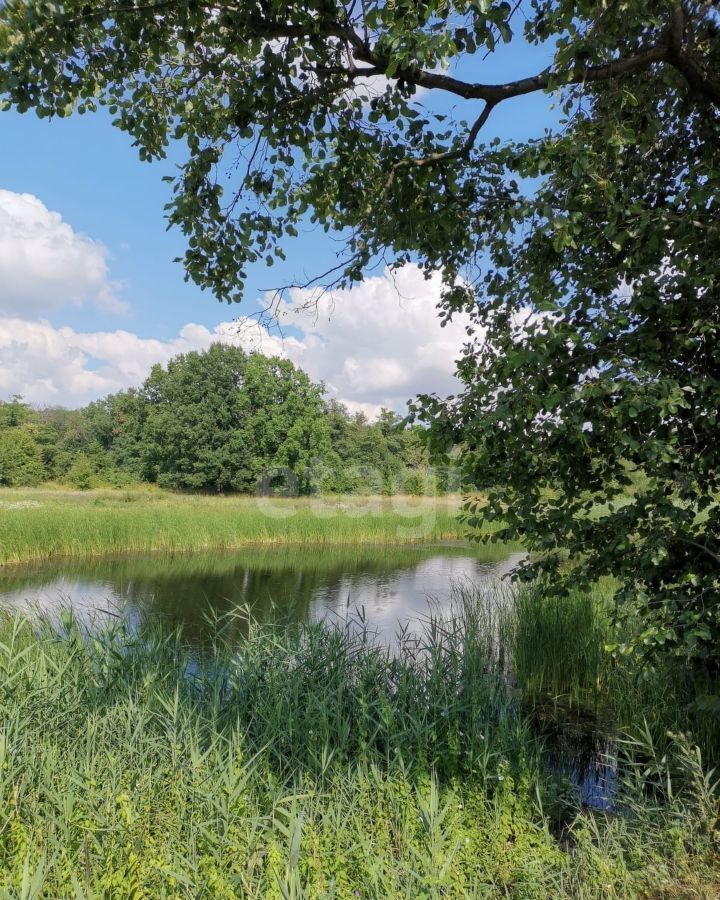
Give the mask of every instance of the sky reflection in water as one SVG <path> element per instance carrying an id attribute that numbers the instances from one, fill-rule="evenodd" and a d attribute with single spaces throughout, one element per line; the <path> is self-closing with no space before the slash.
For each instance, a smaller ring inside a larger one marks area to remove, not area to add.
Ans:
<path id="1" fill-rule="evenodd" d="M 401 549 L 382 547 L 356 549 L 292 550 L 247 550 L 235 553 L 155 555 L 79 561 L 69 560 L 38 566 L 0 569 L 0 604 L 7 608 L 35 608 L 51 615 L 70 605 L 84 621 L 107 610 L 125 617 L 136 626 L 157 618 L 169 627 L 180 627 L 188 640 L 198 640 L 205 631 L 208 610 L 220 615 L 238 606 L 246 606 L 259 621 L 291 619 L 307 621 L 340 616 L 362 609 L 368 625 L 385 640 L 391 640 L 400 623 L 417 622 L 433 608 L 441 610 L 449 607 L 453 582 L 469 581 L 478 586 L 492 588 L 522 557 L 521 553 L 459 545 Z"/>

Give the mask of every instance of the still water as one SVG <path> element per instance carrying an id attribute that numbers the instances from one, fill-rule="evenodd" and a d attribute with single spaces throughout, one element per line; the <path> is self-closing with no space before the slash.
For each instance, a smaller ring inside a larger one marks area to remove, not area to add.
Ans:
<path id="1" fill-rule="evenodd" d="M 40 611 L 52 617 L 71 606 L 83 622 L 101 624 L 110 616 L 124 618 L 134 630 L 155 622 L 180 631 L 191 644 L 200 645 L 212 619 L 243 606 L 257 621 L 313 621 L 360 615 L 380 640 L 391 646 L 399 629 L 419 631 L 427 614 L 448 612 L 452 602 L 453 585 L 466 581 L 483 591 L 508 590 L 505 577 L 524 556 L 499 547 L 474 547 L 465 543 L 407 548 L 371 547 L 312 549 L 262 549 L 217 553 L 158 554 L 89 560 L 65 560 L 25 567 L 0 567 L 0 608 Z M 616 769 L 608 760 L 612 749 L 603 733 L 554 720 L 536 723 L 546 742 L 550 764 L 571 778 L 586 803 L 604 809 L 612 807 Z"/>
<path id="2" fill-rule="evenodd" d="M 500 548 L 477 548 L 463 544 L 406 548 L 370 547 L 342 549 L 263 549 L 218 553 L 160 554 L 89 560 L 65 560 L 28 567 L 0 567 L 0 605 L 6 608 L 36 609 L 51 615 L 70 605 L 83 620 L 119 615 L 138 628 L 153 620 L 180 630 L 190 642 L 200 640 L 208 625 L 208 615 L 218 616 L 242 605 L 259 621 L 291 619 L 303 621 L 360 613 L 368 624 L 384 641 L 391 641 L 399 627 L 416 624 L 433 609 L 441 612 L 450 605 L 453 584 L 466 580 L 480 587 L 493 588 L 523 556 Z"/>

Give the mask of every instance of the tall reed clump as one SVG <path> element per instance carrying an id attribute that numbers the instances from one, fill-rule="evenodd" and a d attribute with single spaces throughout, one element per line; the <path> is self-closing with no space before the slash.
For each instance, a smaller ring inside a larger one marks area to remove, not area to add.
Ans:
<path id="1" fill-rule="evenodd" d="M 511 645 L 512 671 L 527 693 L 537 699 L 543 696 L 573 704 L 593 704 L 606 693 L 612 670 L 612 658 L 605 648 L 609 635 L 608 594 L 599 590 L 587 592 L 574 592 L 567 596 L 554 593 L 541 583 L 520 586 L 516 592 L 506 630 Z"/>
<path id="2" fill-rule="evenodd" d="M 497 667 L 497 641 L 484 610 L 462 607 L 452 619 L 430 618 L 421 637 L 402 636 L 394 649 L 377 646 L 363 622 L 279 627 L 250 625 L 243 643 L 234 644 L 235 622 L 220 622 L 212 641 L 199 651 L 186 648 L 177 636 L 150 629 L 138 635 L 119 623 L 87 632 L 67 615 L 62 626 L 16 618 L 0 620 L 0 896 L 10 898 L 302 898 L 631 897 L 688 881 L 711 884 L 712 829 L 698 828 L 692 806 L 672 838 L 661 814 L 636 828 L 631 817 L 610 818 L 569 806 L 565 820 L 571 839 L 558 840 L 549 827 L 548 807 L 558 799 L 558 780 L 543 770 L 542 751 Z M 650 869 L 642 849 L 651 840 L 656 851 Z"/>
<path id="3" fill-rule="evenodd" d="M 717 677 L 685 666 L 681 659 L 659 658 L 653 662 L 620 655 L 613 656 L 608 647 L 617 643 L 618 633 L 612 619 L 612 591 L 608 584 L 601 584 L 591 591 L 559 595 L 542 583 L 518 586 L 511 603 L 504 604 L 501 630 L 507 667 L 526 702 L 536 710 L 543 705 L 557 716 L 561 709 L 573 715 L 601 719 L 604 728 L 620 733 L 642 727 L 658 747 L 668 749 L 671 743 L 669 733 L 690 733 L 704 755 L 714 765 L 720 762 L 720 720 L 716 708 L 704 706 L 704 697 L 718 693 Z"/>

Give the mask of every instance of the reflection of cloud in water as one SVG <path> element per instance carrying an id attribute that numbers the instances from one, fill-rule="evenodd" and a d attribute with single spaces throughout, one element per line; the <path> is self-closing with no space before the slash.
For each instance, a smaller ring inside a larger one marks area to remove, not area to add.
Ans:
<path id="1" fill-rule="evenodd" d="M 349 576 L 342 578 L 338 584 L 317 591 L 311 612 L 314 620 L 330 614 L 331 618 L 353 617 L 359 612 L 371 628 L 386 638 L 395 633 L 400 625 L 410 622 L 418 622 L 432 610 L 448 609 L 451 601 L 453 584 L 468 582 L 481 589 L 491 589 L 498 584 L 503 576 L 511 571 L 525 555 L 520 553 L 514 553 L 498 563 L 482 563 L 471 556 L 434 556 L 414 566 L 378 576 Z"/>
<path id="2" fill-rule="evenodd" d="M 399 625 L 426 617 L 431 608 L 443 611 L 451 601 L 453 583 L 467 581 L 482 589 L 493 585 L 523 557 L 520 553 L 509 554 L 498 562 L 486 563 L 469 548 L 453 547 L 416 548 L 400 554 L 396 549 L 377 548 L 358 559 L 335 561 L 329 551 L 313 559 L 309 553 L 291 556 L 279 549 L 272 559 L 228 554 L 221 556 L 203 554 L 78 561 L 42 566 L 0 570 L 0 606 L 39 611 L 51 616 L 70 604 L 82 620 L 101 622 L 111 614 L 120 614 L 135 626 L 157 617 L 173 627 L 181 626 L 187 639 L 194 642 L 207 627 L 204 617 L 209 605 L 220 613 L 241 605 L 249 606 L 261 621 L 292 614 L 302 619 L 345 618 L 362 609 L 369 628 L 390 640 Z"/>
<path id="3" fill-rule="evenodd" d="M 138 613 L 128 601 L 128 594 L 109 583 L 67 578 L 60 576 L 46 584 L 7 591 L 0 590 L 0 605 L 5 608 L 16 609 L 23 612 L 39 614 L 54 622 L 63 609 L 71 608 L 77 617 L 87 624 L 96 622 L 100 625 L 109 618 L 123 617 L 133 628 L 139 624 Z"/>
<path id="4" fill-rule="evenodd" d="M 5 591 L 0 594 L 3 606 L 24 610 L 34 610 L 47 615 L 52 615 L 60 608 L 71 605 L 78 615 L 84 618 L 99 610 L 110 610 L 115 612 L 122 608 L 123 602 L 122 594 L 111 585 L 83 580 L 71 579 L 60 576 L 41 586 L 30 586 L 10 591 Z"/>

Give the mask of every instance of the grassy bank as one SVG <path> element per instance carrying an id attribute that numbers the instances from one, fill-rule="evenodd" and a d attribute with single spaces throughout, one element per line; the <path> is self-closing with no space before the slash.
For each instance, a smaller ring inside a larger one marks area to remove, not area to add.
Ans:
<path id="1" fill-rule="evenodd" d="M 63 633 L 16 618 L 0 621 L 0 787 L 3 815 L 0 827 L 0 895 L 8 897 L 227 898 L 512 898 L 715 897 L 719 885 L 713 837 L 718 803 L 687 740 L 672 741 L 657 771 L 655 791 L 631 760 L 617 775 L 616 812 L 592 812 L 563 768 L 547 766 L 545 740 L 534 731 L 524 703 L 502 675 L 501 646 L 515 647 L 518 623 L 497 607 L 464 602 L 454 621 L 430 622 L 420 642 L 405 641 L 393 654 L 377 647 L 360 631 L 320 625 L 296 627 L 256 626 L 236 649 L 224 645 L 222 627 L 203 658 L 193 657 L 176 637 L 150 632 L 138 638 L 117 627 L 89 637 L 70 621 Z"/>
<path id="2" fill-rule="evenodd" d="M 101 556 L 131 552 L 230 549 L 251 545 L 310 545 L 409 544 L 461 538 L 464 527 L 457 521 L 458 497 L 346 497 L 326 499 L 290 499 L 243 497 L 212 497 L 174 494 L 157 490 L 133 490 L 74 492 L 57 490 L 0 490 L 0 564 L 39 561 L 55 557 Z"/>

